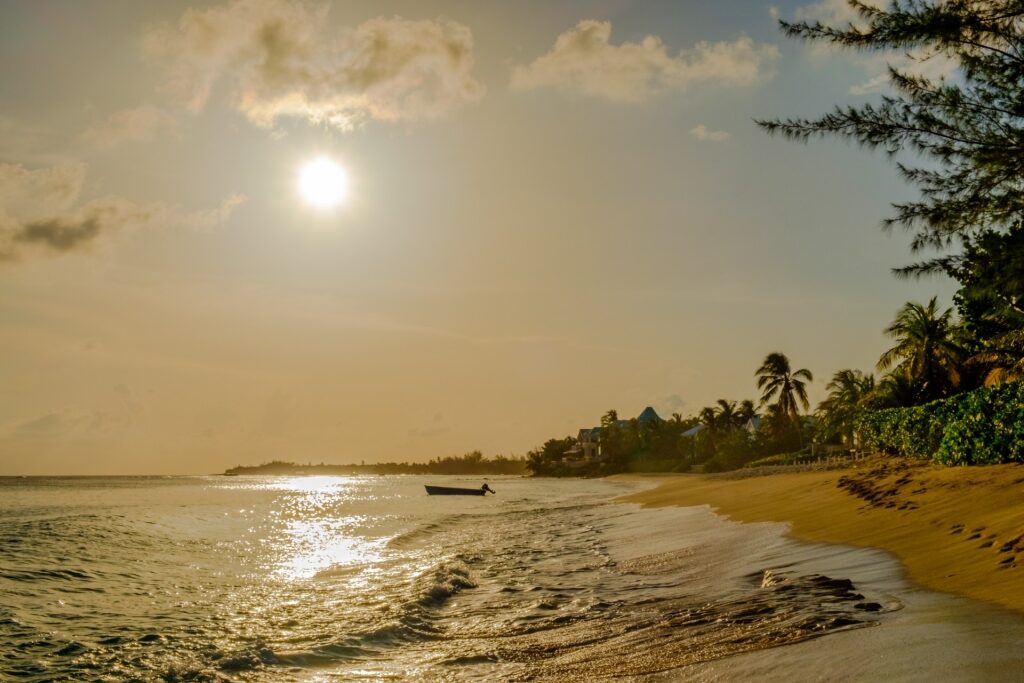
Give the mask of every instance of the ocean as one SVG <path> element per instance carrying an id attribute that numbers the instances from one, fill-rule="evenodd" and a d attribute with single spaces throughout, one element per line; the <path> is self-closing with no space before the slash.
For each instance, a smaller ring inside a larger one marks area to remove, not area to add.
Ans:
<path id="1" fill-rule="evenodd" d="M 1001 681 L 1024 681 L 1024 617 L 991 606 L 918 588 L 905 580 L 897 563 L 883 551 L 796 542 L 781 524 L 739 524 L 719 517 L 705 507 L 646 509 L 612 500 L 649 484 L 627 481 L 488 478 L 494 497 L 427 497 L 423 484 L 479 486 L 483 479 L 419 476 L 291 477 L 206 477 L 0 478 L 0 681 L 579 681 Z"/>

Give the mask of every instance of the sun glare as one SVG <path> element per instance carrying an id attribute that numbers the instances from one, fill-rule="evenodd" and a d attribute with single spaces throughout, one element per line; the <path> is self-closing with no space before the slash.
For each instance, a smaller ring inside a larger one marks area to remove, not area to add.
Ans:
<path id="1" fill-rule="evenodd" d="M 298 181 L 298 190 L 303 200 L 309 205 L 317 208 L 326 209 L 335 207 L 343 203 L 347 200 L 349 192 L 349 178 L 345 169 L 334 161 L 327 157 L 319 157 L 304 164 L 300 171 Z"/>

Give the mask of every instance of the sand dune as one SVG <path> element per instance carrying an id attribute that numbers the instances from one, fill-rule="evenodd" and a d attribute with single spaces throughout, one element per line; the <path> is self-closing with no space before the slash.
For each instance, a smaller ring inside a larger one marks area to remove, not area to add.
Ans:
<path id="1" fill-rule="evenodd" d="M 884 548 L 903 562 L 909 578 L 929 588 L 956 593 L 1024 612 L 1024 465 L 1006 465 L 949 469 L 921 461 L 876 457 L 858 462 L 848 469 L 745 476 L 743 472 L 727 475 L 624 476 L 656 480 L 658 487 L 622 499 L 650 506 L 707 504 L 726 517 L 745 522 L 773 521 L 790 523 L 792 535 L 805 540 Z"/>

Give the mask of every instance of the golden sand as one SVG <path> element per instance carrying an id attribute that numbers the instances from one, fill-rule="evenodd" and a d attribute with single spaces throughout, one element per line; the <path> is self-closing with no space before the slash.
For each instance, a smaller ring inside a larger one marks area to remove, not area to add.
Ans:
<path id="1" fill-rule="evenodd" d="M 889 551 L 904 564 L 909 578 L 926 587 L 992 602 L 1024 613 L 1024 465 L 1005 465 L 963 468 L 940 467 L 926 462 L 877 457 L 860 461 L 849 469 L 771 474 L 763 476 L 721 475 L 619 476 L 658 481 L 658 487 L 622 498 L 646 506 L 686 506 L 708 504 L 721 515 L 743 522 L 789 522 L 792 535 L 805 540 L 880 548 Z"/>

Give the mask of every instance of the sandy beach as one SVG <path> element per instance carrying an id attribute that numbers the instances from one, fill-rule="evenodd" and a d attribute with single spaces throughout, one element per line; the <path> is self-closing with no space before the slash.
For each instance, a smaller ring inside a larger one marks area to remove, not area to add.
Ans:
<path id="1" fill-rule="evenodd" d="M 921 461 L 876 457 L 862 460 L 845 469 L 752 475 L 745 471 L 720 475 L 619 475 L 656 481 L 659 486 L 621 499 L 647 506 L 684 506 L 707 505 L 723 516 L 742 522 L 784 522 L 790 525 L 790 534 L 800 539 L 883 549 L 893 554 L 905 566 L 908 578 L 928 588 L 979 599 L 1024 613 L 1024 465 L 1006 465 L 950 469 Z"/>

